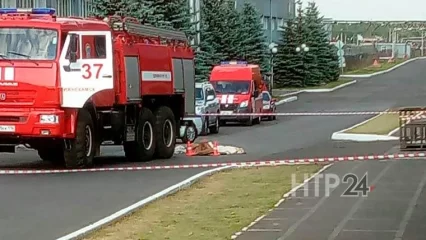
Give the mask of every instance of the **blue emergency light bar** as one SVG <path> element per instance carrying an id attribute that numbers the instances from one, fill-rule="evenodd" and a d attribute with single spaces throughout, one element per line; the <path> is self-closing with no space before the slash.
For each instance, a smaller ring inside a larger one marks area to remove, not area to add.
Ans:
<path id="1" fill-rule="evenodd" d="M 0 8 L 0 14 L 7 14 L 26 13 L 33 14 L 50 15 L 54 15 L 56 12 L 57 11 L 53 8 L 31 8 L 27 9 L 17 8 Z"/>
<path id="2" fill-rule="evenodd" d="M 245 61 L 223 61 L 222 60 L 221 65 L 246 65 L 249 64 Z"/>

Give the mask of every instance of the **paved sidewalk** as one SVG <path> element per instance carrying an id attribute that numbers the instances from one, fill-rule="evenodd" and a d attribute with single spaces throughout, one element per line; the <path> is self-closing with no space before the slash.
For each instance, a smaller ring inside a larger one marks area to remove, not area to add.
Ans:
<path id="1" fill-rule="evenodd" d="M 310 240 L 314 239 L 331 240 L 426 240 L 426 192 L 424 192 L 426 180 L 426 160 L 421 160 L 349 162 L 336 164 L 327 169 L 324 173 L 336 173 L 340 178 L 347 173 L 352 173 L 360 177 L 368 172 L 368 185 L 374 187 L 367 197 L 342 197 L 341 195 L 349 186 L 351 182 L 342 184 L 331 190 L 329 197 L 325 196 L 325 180 L 319 181 L 319 194 L 315 194 L 314 181 L 310 182 L 296 192 L 295 196 L 285 201 L 254 225 L 237 237 L 238 240 Z"/>

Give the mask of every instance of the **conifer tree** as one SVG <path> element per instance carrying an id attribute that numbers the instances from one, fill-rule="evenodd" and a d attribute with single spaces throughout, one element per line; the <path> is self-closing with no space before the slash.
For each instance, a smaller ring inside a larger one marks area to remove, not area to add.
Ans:
<path id="1" fill-rule="evenodd" d="M 199 34 L 201 40 L 198 45 L 193 47 L 196 49 L 196 55 L 195 62 L 196 66 L 195 70 L 197 82 L 207 81 L 210 72 L 213 66 L 219 64 L 224 58 L 223 50 L 221 44 L 220 44 L 223 31 L 222 19 L 220 19 L 220 15 L 223 8 L 223 3 L 220 1 L 202 0 L 203 7 L 200 13 L 201 17 Z"/>
<path id="2" fill-rule="evenodd" d="M 222 10 L 220 13 L 219 18 L 224 19 L 221 23 L 221 34 L 217 38 L 220 42 L 221 47 L 224 58 L 223 60 L 244 60 L 241 51 L 242 47 L 244 46 L 242 42 L 242 23 L 239 12 L 235 8 L 234 1 L 225 0 L 222 5 Z"/>
<path id="3" fill-rule="evenodd" d="M 275 64 L 274 79 L 274 84 L 277 88 L 286 87 L 303 87 L 303 67 L 300 54 L 295 53 L 298 46 L 297 39 L 298 38 L 295 20 L 291 19 L 287 21 L 282 37 L 277 47 L 278 51 L 274 59 Z"/>
<path id="4" fill-rule="evenodd" d="M 321 17 L 317 7 L 314 2 L 309 2 L 306 11 L 305 21 L 306 33 L 306 42 L 309 44 L 311 52 L 315 54 L 317 64 L 316 69 L 321 73 L 318 75 L 316 75 L 317 79 L 313 79 L 312 85 L 318 85 L 327 83 L 331 81 L 335 80 L 335 74 L 336 66 L 337 62 L 334 61 L 334 54 L 332 49 L 327 38 L 327 34 L 325 30 L 323 21 L 323 17 Z"/>
<path id="5" fill-rule="evenodd" d="M 267 43 L 266 38 L 264 34 L 260 20 L 260 15 L 256 8 L 253 4 L 249 3 L 245 3 L 241 11 L 241 15 L 240 19 L 241 23 L 241 28 L 238 32 L 240 36 L 240 51 L 241 57 L 250 63 L 257 64 L 261 66 L 262 71 L 268 71 L 269 65 L 269 56 Z"/>

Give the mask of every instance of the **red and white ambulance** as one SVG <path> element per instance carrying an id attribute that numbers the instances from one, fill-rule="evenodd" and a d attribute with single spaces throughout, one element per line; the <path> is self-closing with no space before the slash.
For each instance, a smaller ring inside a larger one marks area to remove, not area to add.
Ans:
<path id="1" fill-rule="evenodd" d="M 220 121 L 222 126 L 228 122 L 243 122 L 249 126 L 260 123 L 261 119 L 261 116 L 242 116 L 237 113 L 261 113 L 263 105 L 261 92 L 263 87 L 262 77 L 259 66 L 245 62 L 235 61 L 223 62 L 219 65 L 214 67 L 210 75 L 210 81 L 215 90 L 220 103 Z"/>

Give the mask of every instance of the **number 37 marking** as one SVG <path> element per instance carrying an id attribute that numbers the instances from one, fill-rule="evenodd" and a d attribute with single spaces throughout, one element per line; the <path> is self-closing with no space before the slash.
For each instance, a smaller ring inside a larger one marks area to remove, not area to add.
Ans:
<path id="1" fill-rule="evenodd" d="M 82 65 L 83 71 L 83 75 L 81 76 L 85 79 L 91 79 L 94 77 L 95 79 L 99 79 L 101 70 L 102 70 L 103 66 L 103 64 L 84 64 Z M 95 72 L 95 74 L 92 73 Z M 92 70 L 93 69 L 95 70 Z"/>

